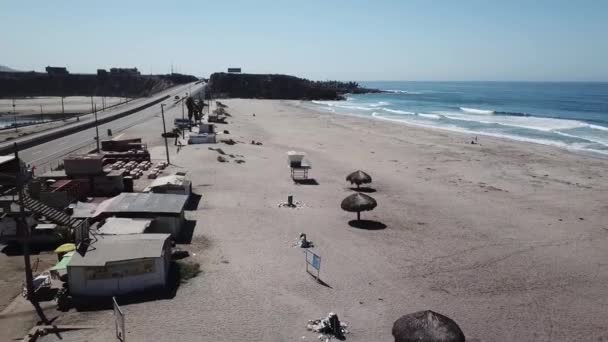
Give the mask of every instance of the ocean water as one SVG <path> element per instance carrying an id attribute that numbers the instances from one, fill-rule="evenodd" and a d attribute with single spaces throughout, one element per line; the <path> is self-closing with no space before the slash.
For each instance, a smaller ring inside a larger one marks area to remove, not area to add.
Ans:
<path id="1" fill-rule="evenodd" d="M 608 155 L 608 83 L 577 83 L 573 82 L 555 83 L 519 82 L 361 82 L 362 86 L 384 90 L 388 93 L 372 94 L 357 94 L 347 95 L 347 101 L 313 101 L 311 105 L 320 110 L 341 114 L 348 114 L 407 124 L 418 125 L 468 133 L 474 136 L 490 135 L 534 143 L 553 145 L 575 150 L 596 152 Z"/>

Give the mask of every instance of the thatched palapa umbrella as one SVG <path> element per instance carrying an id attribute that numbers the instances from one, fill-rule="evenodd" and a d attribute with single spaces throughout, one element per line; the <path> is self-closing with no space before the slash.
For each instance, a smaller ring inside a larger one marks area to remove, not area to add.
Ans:
<path id="1" fill-rule="evenodd" d="M 403 316 L 396 321 L 393 326 L 392 332 L 395 342 L 465 342 L 465 337 L 462 331 L 456 323 L 451 319 L 438 313 L 429 310 L 417 312 Z"/>
<path id="2" fill-rule="evenodd" d="M 360 220 L 360 211 L 368 211 L 373 209 L 378 205 L 375 199 L 367 195 L 359 193 L 355 193 L 347 197 L 343 200 L 341 204 L 341 208 L 346 211 L 353 212 L 357 212 L 357 220 Z"/>
<path id="3" fill-rule="evenodd" d="M 356 184 L 358 189 L 361 184 L 367 184 L 372 182 L 372 180 L 371 176 L 364 172 L 360 170 L 358 170 L 346 176 L 346 180 L 348 181 L 352 184 Z"/>

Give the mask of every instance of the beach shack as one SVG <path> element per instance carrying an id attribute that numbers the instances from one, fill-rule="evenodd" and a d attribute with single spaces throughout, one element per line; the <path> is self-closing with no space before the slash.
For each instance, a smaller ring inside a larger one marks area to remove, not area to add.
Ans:
<path id="1" fill-rule="evenodd" d="M 103 225 L 98 229 L 98 233 L 104 235 L 120 235 L 137 234 L 141 234 L 146 233 L 149 228 L 151 224 L 152 220 L 148 219 L 136 219 L 126 218 L 110 217 L 105 220 Z"/>
<path id="2" fill-rule="evenodd" d="M 189 196 L 185 195 L 177 194 L 137 193 L 122 193 L 103 202 L 98 206 L 94 217 L 98 220 L 106 219 L 113 216 L 121 218 L 142 219 L 150 219 L 151 222 L 147 232 L 156 233 L 168 233 L 174 238 L 178 236 L 185 221 L 184 210 Z"/>
<path id="3" fill-rule="evenodd" d="M 67 272 L 70 294 L 76 298 L 89 297 L 107 297 L 164 288 L 167 286 L 167 278 L 169 271 L 171 248 L 168 234 L 131 234 L 133 235 L 99 236 L 97 240 L 90 245 L 84 254 L 73 253 L 67 265 Z"/>
<path id="4" fill-rule="evenodd" d="M 192 188 L 192 184 L 185 174 L 175 174 L 167 176 L 161 177 L 154 180 L 149 186 L 144 189 L 144 192 L 161 193 L 179 194 L 186 195 L 190 195 Z"/>

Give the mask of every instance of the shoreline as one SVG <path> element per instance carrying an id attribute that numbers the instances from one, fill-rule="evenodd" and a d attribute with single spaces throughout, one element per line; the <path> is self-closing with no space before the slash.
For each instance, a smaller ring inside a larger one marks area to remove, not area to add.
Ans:
<path id="1" fill-rule="evenodd" d="M 469 341 L 549 340 L 554 341 L 597 340 L 605 335 L 604 318 L 608 313 L 608 270 L 605 266 L 608 229 L 606 161 L 574 154 L 550 146 L 526 144 L 494 138 L 484 139 L 481 145 L 469 145 L 466 136 L 373 120 L 317 112 L 297 107 L 299 101 L 222 99 L 230 116 L 226 125 L 218 125 L 218 131 L 230 131 L 220 137 L 234 139 L 237 144 L 171 146 L 171 172 L 187 169 L 195 193 L 203 196 L 197 210 L 186 212 L 187 219 L 196 221 L 192 244 L 179 246 L 190 251 L 192 261 L 200 263 L 202 273 L 181 286 L 171 299 L 128 304 L 123 307 L 129 318 L 128 339 L 138 341 L 153 335 L 159 340 L 293 341 L 317 339 L 317 335 L 306 331 L 306 322 L 334 312 L 349 325 L 347 341 L 392 341 L 391 324 L 403 314 L 429 309 L 456 320 Z M 378 208 L 361 214 L 363 219 L 382 223 L 377 231 L 352 227 L 356 215 L 340 209 L 341 200 L 354 192 L 344 176 L 359 168 L 373 176 L 371 196 L 378 200 Z M 70 311 L 59 318 L 56 324 L 95 324 L 97 330 L 70 332 L 74 340 L 105 341 L 113 338 L 112 310 L 81 313 Z M 155 163 L 166 158 L 160 116 L 123 131 L 125 138 L 143 137 Z M 291 245 L 302 231 L 315 245 L 313 251 L 322 257 L 321 278 L 327 286 L 319 285 L 305 271 L 302 252 Z M 309 174 L 316 183 L 297 185 L 291 180 L 285 152 L 292 150 L 305 151 L 313 167 Z M 164 111 L 168 122 L 182 115 L 179 106 Z M 290 194 L 301 206 L 296 209 L 280 207 Z M 217 162 L 218 152 L 209 148 L 221 148 L 228 162 Z"/>
<path id="2" fill-rule="evenodd" d="M 466 129 L 456 129 L 444 128 L 436 126 L 420 124 L 401 120 L 378 117 L 371 115 L 368 116 L 344 112 L 328 111 L 324 111 L 321 107 L 315 108 L 316 104 L 312 101 L 306 100 L 285 100 L 290 101 L 299 102 L 295 106 L 305 110 L 309 110 L 323 114 L 327 114 L 350 117 L 358 118 L 366 120 L 374 120 L 388 122 L 392 122 L 409 127 L 437 132 L 446 132 L 458 135 L 463 135 L 472 138 L 476 136 L 482 136 L 488 138 L 511 142 L 516 142 L 524 144 L 532 144 L 554 148 L 571 153 L 607 160 L 608 160 L 608 151 L 602 152 L 581 148 L 577 148 L 563 144 L 536 140 L 523 137 L 517 137 L 500 134 L 495 134 L 484 132 L 467 131 Z M 580 121 L 586 123 L 592 125 L 584 121 Z"/>

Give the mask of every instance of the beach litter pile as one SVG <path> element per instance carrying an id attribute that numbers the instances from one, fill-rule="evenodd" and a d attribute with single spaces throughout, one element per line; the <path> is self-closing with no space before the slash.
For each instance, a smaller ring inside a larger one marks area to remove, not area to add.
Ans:
<path id="1" fill-rule="evenodd" d="M 347 329 L 347 324 L 340 322 L 336 313 L 330 312 L 326 318 L 315 320 L 309 320 L 307 326 L 307 330 L 321 334 L 317 337 L 321 340 L 328 341 L 334 338 L 341 340 L 345 340 L 345 335 L 349 333 Z"/>
<path id="2" fill-rule="evenodd" d="M 290 202 L 285 202 L 279 203 L 278 202 L 277 207 L 282 208 L 284 207 L 298 209 L 302 208 L 306 205 L 302 202 L 298 201 L 293 201 L 293 200 Z"/>
<path id="3" fill-rule="evenodd" d="M 307 237 L 305 233 L 300 233 L 295 243 L 292 244 L 292 247 L 303 248 L 312 248 L 314 247 L 314 243 L 312 241 L 308 240 L 307 241 Z"/>

